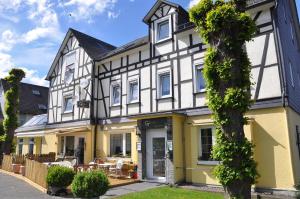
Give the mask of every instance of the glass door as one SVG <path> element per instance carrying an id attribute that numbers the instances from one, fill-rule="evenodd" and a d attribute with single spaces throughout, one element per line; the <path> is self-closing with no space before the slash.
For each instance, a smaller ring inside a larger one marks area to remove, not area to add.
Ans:
<path id="1" fill-rule="evenodd" d="M 152 142 L 153 146 L 153 176 L 158 177 L 165 177 L 165 153 L 166 155 L 165 146 L 165 139 L 164 137 L 161 137 L 157 138 L 153 138 Z"/>

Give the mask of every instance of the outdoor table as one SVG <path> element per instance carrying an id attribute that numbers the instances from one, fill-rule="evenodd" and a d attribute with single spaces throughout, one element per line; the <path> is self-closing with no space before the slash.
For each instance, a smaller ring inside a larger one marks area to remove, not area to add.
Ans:
<path id="1" fill-rule="evenodd" d="M 111 163 L 101 163 L 103 164 L 98 164 L 98 168 L 103 169 L 104 170 L 107 175 L 109 171 L 109 168 L 114 166 L 117 164 Z"/>

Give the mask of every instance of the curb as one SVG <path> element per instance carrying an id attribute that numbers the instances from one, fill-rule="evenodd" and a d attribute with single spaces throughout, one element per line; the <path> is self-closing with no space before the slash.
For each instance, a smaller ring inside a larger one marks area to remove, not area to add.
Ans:
<path id="1" fill-rule="evenodd" d="M 44 193 L 47 193 L 47 189 L 46 189 L 43 187 L 37 184 L 25 177 L 19 174 L 17 174 L 10 172 L 0 169 L 0 173 L 6 174 L 19 179 L 22 180 L 30 185 L 35 188 Z"/>

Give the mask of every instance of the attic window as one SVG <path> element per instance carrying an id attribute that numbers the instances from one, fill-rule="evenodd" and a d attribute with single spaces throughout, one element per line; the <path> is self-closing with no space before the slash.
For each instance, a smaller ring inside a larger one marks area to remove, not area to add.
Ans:
<path id="1" fill-rule="evenodd" d="M 157 24 L 156 22 L 156 42 L 162 41 L 170 38 L 171 37 L 170 30 L 170 18 L 166 19 L 165 18 L 161 20 L 158 20 Z"/>
<path id="2" fill-rule="evenodd" d="M 35 95 L 41 95 L 39 90 L 32 90 L 32 93 Z"/>
<path id="3" fill-rule="evenodd" d="M 67 54 L 65 58 L 65 82 L 66 84 L 70 84 L 73 80 L 74 79 L 75 63 L 76 56 L 75 52 L 70 52 L 72 53 Z"/>
<path id="4" fill-rule="evenodd" d="M 41 110 L 47 110 L 47 109 L 46 105 L 42 104 L 38 104 L 38 108 Z"/>

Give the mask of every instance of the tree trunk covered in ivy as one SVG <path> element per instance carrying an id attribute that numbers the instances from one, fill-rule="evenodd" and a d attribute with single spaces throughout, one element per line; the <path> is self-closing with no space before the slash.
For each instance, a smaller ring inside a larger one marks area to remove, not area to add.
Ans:
<path id="1" fill-rule="evenodd" d="M 248 58 L 244 45 L 246 41 L 250 41 L 256 30 L 255 24 L 249 15 L 245 13 L 246 7 L 246 0 L 202 0 L 189 11 L 191 21 L 196 25 L 201 37 L 210 46 L 206 54 L 205 60 L 204 75 L 206 81 L 207 87 L 208 106 L 213 112 L 213 117 L 216 127 L 217 142 L 213 149 L 213 158 L 220 161 L 219 165 L 215 167 L 214 172 L 215 175 L 224 188 L 227 198 L 251 198 L 251 185 L 254 184 L 258 175 L 256 169 L 256 163 L 253 158 L 253 145 L 249 142 L 245 136 L 243 127 L 247 120 L 243 115 L 248 111 L 251 104 L 251 98 L 250 89 L 251 83 L 250 78 L 251 64 Z"/>
<path id="2" fill-rule="evenodd" d="M 10 154 L 12 151 L 12 146 L 14 135 L 15 130 L 18 126 L 18 120 L 19 98 L 19 89 L 21 80 L 25 77 L 25 74 L 23 70 L 19 69 L 13 69 L 9 72 L 9 76 L 8 76 L 4 79 L 8 82 L 9 88 L 5 93 L 4 98 L 5 96 L 4 115 L 3 126 L 5 134 L 4 139 L 4 141 L 2 145 L 3 153 L 6 154 Z"/>

